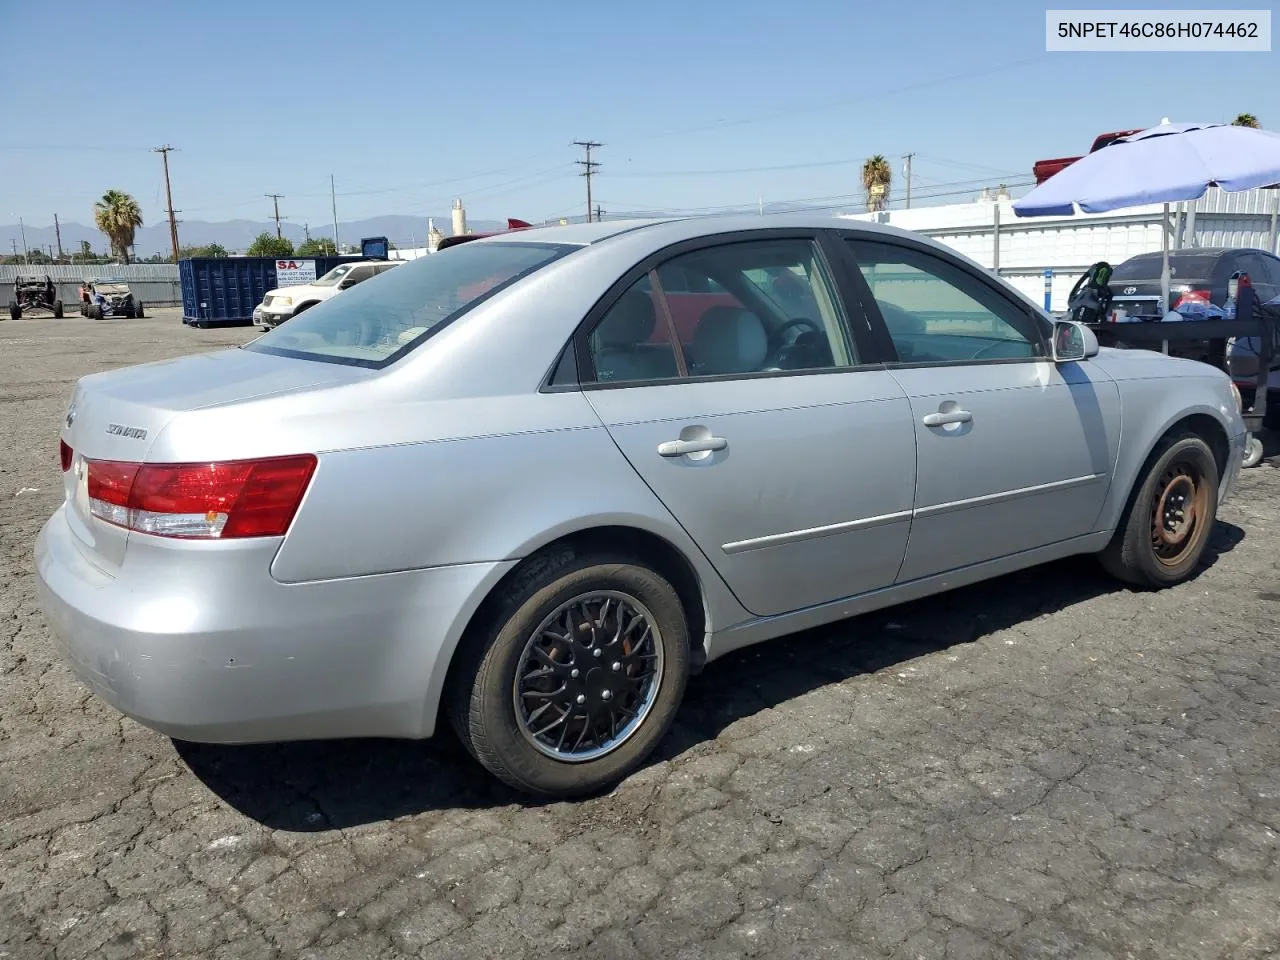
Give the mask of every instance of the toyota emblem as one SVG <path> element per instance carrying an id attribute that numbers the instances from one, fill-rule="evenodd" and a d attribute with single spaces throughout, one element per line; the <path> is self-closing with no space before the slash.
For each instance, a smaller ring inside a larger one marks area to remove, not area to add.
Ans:
<path id="1" fill-rule="evenodd" d="M 76 408 L 74 402 L 68 410 L 65 417 L 65 424 L 67 428 L 71 428 L 76 417 Z"/>
<path id="2" fill-rule="evenodd" d="M 1128 286 L 1123 289 L 1123 294 L 1127 295 L 1131 295 L 1137 292 L 1136 286 Z"/>

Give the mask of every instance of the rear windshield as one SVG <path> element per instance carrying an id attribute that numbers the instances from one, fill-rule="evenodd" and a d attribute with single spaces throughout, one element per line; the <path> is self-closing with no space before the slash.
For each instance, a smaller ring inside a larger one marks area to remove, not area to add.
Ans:
<path id="1" fill-rule="evenodd" d="M 1160 255 L 1133 258 L 1115 267 L 1111 283 L 1128 281 L 1132 282 L 1151 281 L 1159 283 L 1162 269 L 1162 259 Z M 1212 277 L 1219 255 L 1180 255 L 1174 254 L 1170 256 L 1171 276 L 1182 278 L 1207 279 Z"/>
<path id="2" fill-rule="evenodd" d="M 501 243 L 470 243 L 422 257 L 352 287 L 343 294 L 312 307 L 250 343 L 244 349 L 282 355 L 376 367 L 394 362 L 445 324 L 467 311 L 483 298 L 529 274 L 576 247 L 550 244 L 505 242 Z"/>

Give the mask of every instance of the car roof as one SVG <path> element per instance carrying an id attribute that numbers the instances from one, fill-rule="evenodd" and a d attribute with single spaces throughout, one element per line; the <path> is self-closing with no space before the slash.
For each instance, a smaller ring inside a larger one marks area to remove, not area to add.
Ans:
<path id="1" fill-rule="evenodd" d="M 642 218 L 562 225 L 546 225 L 510 231 L 477 239 L 475 243 L 543 242 L 585 246 L 625 234 L 644 234 L 658 246 L 684 239 L 750 230 L 788 228 L 811 229 L 836 229 L 908 238 L 955 253 L 955 251 L 923 236 L 900 228 L 854 219 L 848 216 L 826 212 L 799 212 L 767 214 L 732 214 L 692 217 Z"/>
<path id="2" fill-rule="evenodd" d="M 1189 247 L 1176 250 L 1170 250 L 1169 255 L 1171 260 L 1187 257 L 1219 258 L 1226 255 L 1235 254 L 1260 254 L 1271 256 L 1266 250 L 1258 248 L 1240 247 Z M 1136 260 L 1161 259 L 1162 255 L 1161 250 L 1139 254 L 1129 258 L 1125 262 Z"/>

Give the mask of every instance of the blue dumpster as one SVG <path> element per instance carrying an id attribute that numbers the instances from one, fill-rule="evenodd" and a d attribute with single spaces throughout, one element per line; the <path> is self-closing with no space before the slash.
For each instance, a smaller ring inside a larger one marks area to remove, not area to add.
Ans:
<path id="1" fill-rule="evenodd" d="M 321 276 L 340 264 L 369 259 L 360 255 L 276 258 L 264 257 L 190 258 L 179 261 L 183 312 L 183 323 L 202 326 L 219 325 L 247 325 L 252 323 L 252 315 L 267 291 L 279 286 L 278 272 L 307 275 Z"/>

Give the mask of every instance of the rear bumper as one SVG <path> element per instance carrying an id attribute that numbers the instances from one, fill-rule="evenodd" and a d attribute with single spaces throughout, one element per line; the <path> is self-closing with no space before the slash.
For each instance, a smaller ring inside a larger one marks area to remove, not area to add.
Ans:
<path id="1" fill-rule="evenodd" d="M 202 742 L 237 743 L 361 736 L 424 737 L 432 735 L 445 670 L 458 637 L 483 596 L 514 563 L 463 565 L 303 584 L 280 584 L 267 572 L 279 540 L 192 544 L 132 536 L 125 562 L 114 578 L 88 562 L 67 522 L 63 506 L 39 533 L 35 553 L 40 602 L 62 655 L 78 677 L 100 697 L 144 725 L 175 738 Z"/>

